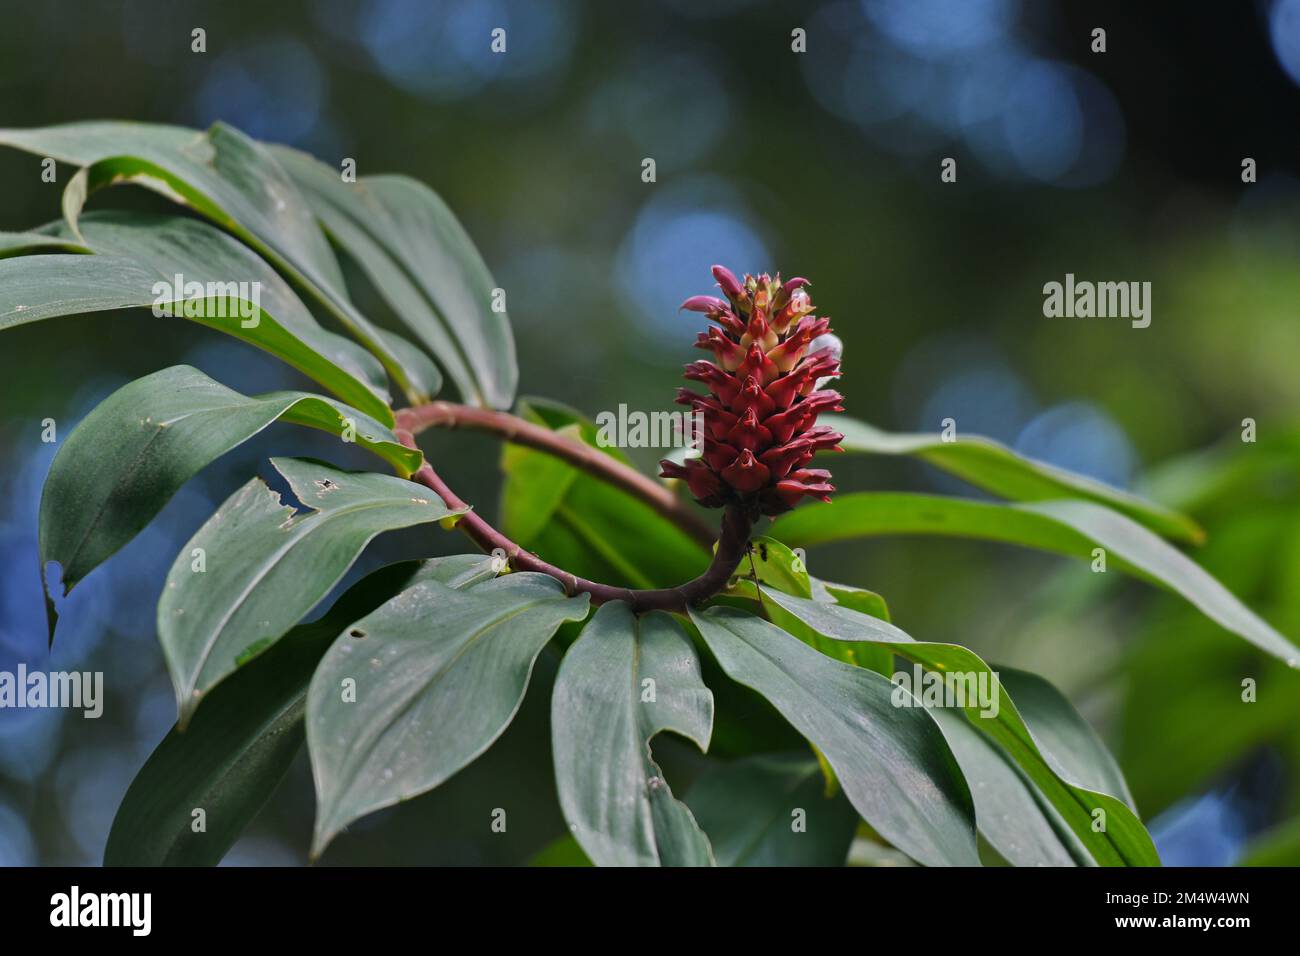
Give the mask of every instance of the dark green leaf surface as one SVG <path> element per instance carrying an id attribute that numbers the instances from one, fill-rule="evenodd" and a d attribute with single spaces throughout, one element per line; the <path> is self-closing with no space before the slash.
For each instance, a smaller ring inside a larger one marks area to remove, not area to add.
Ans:
<path id="1" fill-rule="evenodd" d="M 840 602 L 888 622 L 889 616 L 884 600 L 874 592 L 827 583 L 813 577 L 808 573 L 804 559 L 774 538 L 759 536 L 752 539 L 753 550 L 737 571 L 739 576 L 727 593 L 760 602 L 758 584 L 797 596 L 832 603 Z M 809 628 L 798 619 L 775 608 L 777 615 L 769 607 L 767 616 L 785 630 L 829 656 L 847 663 L 867 667 L 889 677 L 892 673 L 893 654 L 877 647 L 828 639 Z"/>
<path id="2" fill-rule="evenodd" d="M 715 607 L 691 616 L 704 640 L 727 675 L 761 693 L 807 739 L 825 755 L 853 806 L 877 832 L 917 861 L 929 865 L 978 865 L 972 799 L 939 728 L 922 707 L 898 707 L 890 700 L 895 687 L 880 674 L 831 659 L 767 621 L 730 607 Z"/>
<path id="3" fill-rule="evenodd" d="M 933 534 L 976 538 L 1031 547 L 1073 556 L 1088 557 L 1098 545 L 1106 551 L 1110 568 L 1126 571 L 1175 591 L 1220 625 L 1294 667 L 1300 662 L 1300 649 L 1253 613 L 1207 572 L 1157 535 L 1119 513 L 1086 501 L 1053 501 L 1008 505 L 921 494 L 867 492 L 841 496 L 831 504 L 807 505 L 775 521 L 772 534 L 793 547 L 886 534 Z"/>
<path id="4" fill-rule="evenodd" d="M 706 752 L 711 735 L 714 698 L 701 680 L 699 660 L 688 636 L 671 616 L 657 611 L 637 618 L 621 601 L 603 604 L 565 655 L 556 680 L 552 701 L 552 738 L 559 802 L 575 839 L 598 866 L 706 866 L 714 863 L 707 839 L 687 807 L 674 798 L 650 751 L 650 740 L 660 732 L 671 731 L 686 737 Z"/>
<path id="5" fill-rule="evenodd" d="M 959 645 L 917 642 L 896 627 L 846 607 L 806 600 L 764 588 L 763 600 L 829 639 L 879 645 L 927 670 L 983 679 L 991 700 L 997 700 L 996 714 L 975 699 L 961 709 L 970 724 L 1005 750 L 1093 857 L 1101 865 L 1159 865 L 1159 861 L 1147 832 L 1126 802 L 1129 794 L 1112 759 L 1078 716 L 1051 686 L 1027 675 L 1016 675 L 1016 684 L 1024 689 L 1035 723 L 1030 727 L 997 674 L 977 654 Z M 1000 787 L 1005 777 L 995 765 L 996 776 L 982 777 L 979 765 L 969 759 L 961 768 L 974 793 L 977 812 L 1000 814 L 1006 812 L 980 794 L 980 780 Z M 990 827 L 983 832 L 1006 857 L 1031 851 L 1029 847 L 1011 848 L 995 841 L 1015 830 Z M 1094 832 L 1094 810 L 1105 811 L 1105 831 Z M 954 750 L 959 758 L 972 752 L 959 738 Z M 1058 748 L 1049 755 L 1048 742 Z"/>
<path id="6" fill-rule="evenodd" d="M 61 253 L 87 254 L 92 251 L 80 241 L 35 232 L 22 232 L 16 233 L 0 232 L 0 258 L 36 254 Z"/>
<path id="7" fill-rule="evenodd" d="M 392 422 L 380 366 L 366 352 L 347 340 L 321 329 L 298 299 L 268 265 L 232 238 L 201 222 L 179 218 L 114 214 L 82 223 L 88 240 L 101 255 L 35 255 L 0 260 L 0 328 L 61 316 L 159 305 L 171 313 L 229 334 L 266 351 L 299 370 L 343 400 L 389 426 Z M 252 300 L 241 298 L 237 292 L 190 300 L 177 297 L 174 278 L 179 273 L 187 283 L 258 283 L 260 311 L 253 326 L 245 328 L 239 310 L 251 311 Z"/>
<path id="8" fill-rule="evenodd" d="M 718 866 L 843 866 L 859 819 L 857 813 L 841 791 L 827 798 L 824 778 L 817 762 L 803 753 L 753 756 L 711 769 L 696 780 L 684 798 L 709 838 Z"/>
<path id="9" fill-rule="evenodd" d="M 503 452 L 502 466 L 506 479 L 502 494 L 502 530 L 517 543 L 576 575 L 616 585 L 640 588 L 675 586 L 705 571 L 710 555 L 704 547 L 640 500 L 541 452 L 509 445 Z M 520 402 L 518 413 L 525 418 L 596 445 L 596 426 L 571 409 L 545 400 L 527 399 Z M 605 452 L 626 463 L 626 457 L 617 448 L 604 448 Z"/>
<path id="10" fill-rule="evenodd" d="M 335 835 L 358 817 L 432 790 L 483 753 L 507 727 L 523 699 L 535 659 L 563 622 L 581 620 L 588 611 L 588 597 L 567 598 L 558 582 L 540 574 L 518 573 L 491 580 L 465 593 L 429 580 L 415 584 L 340 634 L 313 677 L 307 700 L 307 733 L 318 799 L 313 855 L 321 853 Z M 353 680 L 356 699 L 349 700 L 343 686 Z"/>
<path id="11" fill-rule="evenodd" d="M 343 472 L 315 461 L 273 458 L 272 464 L 287 481 L 294 495 L 312 512 L 299 514 L 257 477 L 231 496 L 185 545 L 168 575 L 157 610 L 158 633 L 177 694 L 181 723 L 184 727 L 205 692 L 276 641 L 333 588 L 372 538 L 384 531 L 438 521 L 453 514 L 435 494 L 406 480 L 381 474 Z M 195 549 L 201 550 L 205 571 L 194 571 Z"/>
<path id="12" fill-rule="evenodd" d="M 417 377 L 387 345 L 378 330 L 350 304 L 336 259 L 308 204 L 266 147 L 221 122 L 206 132 L 157 124 L 99 121 L 23 130 L 0 130 L 0 143 L 88 168 L 71 182 L 64 200 L 65 216 L 74 230 L 80 225 L 79 214 L 87 197 L 103 186 L 126 182 L 139 184 L 196 210 L 256 250 L 317 299 L 381 360 L 413 401 L 427 398 L 413 385 Z"/>
<path id="13" fill-rule="evenodd" d="M 911 434 L 889 433 L 861 421 L 838 415 L 823 417 L 823 421 L 845 435 L 842 444 L 846 451 L 879 454 L 916 456 L 998 496 L 1019 502 L 1066 498 L 1084 499 L 1110 507 L 1164 536 L 1185 543 L 1199 543 L 1205 537 L 1201 528 L 1189 517 L 1100 481 L 1020 455 L 998 442 L 982 436 L 957 436 L 953 441 L 944 441 L 939 434 Z"/>
<path id="14" fill-rule="evenodd" d="M 116 814 L 105 851 L 104 865 L 216 865 L 276 789 L 304 740 L 303 721 L 308 683 L 322 655 L 342 630 L 418 579 L 440 580 L 456 588 L 493 575 L 489 561 L 476 554 L 391 565 L 372 573 L 348 589 L 321 619 L 296 627 L 266 653 L 253 660 L 213 691 L 184 732 L 174 727 L 154 751 L 131 784 Z M 205 829 L 194 831 L 194 809 L 203 809 Z"/>
<path id="15" fill-rule="evenodd" d="M 1045 866 L 1066 867 L 1095 865 L 1093 859 L 1066 823 L 1025 774 L 1000 747 L 974 727 L 961 711 L 937 706 L 927 708 L 942 730 L 971 788 L 979 832 L 1001 859 L 1014 866 Z"/>
<path id="16" fill-rule="evenodd" d="M 425 185 L 401 176 L 364 176 L 352 183 L 343 182 L 339 171 L 301 152 L 283 146 L 270 149 L 310 202 L 323 227 L 363 270 L 396 314 L 438 359 L 465 401 L 505 409 L 513 403 L 518 376 L 513 339 L 507 313 L 492 310 L 493 278 L 467 233 L 445 203 Z"/>
<path id="17" fill-rule="evenodd" d="M 159 273 L 159 278 L 171 284 L 179 273 L 186 281 L 213 282 L 257 282 L 261 307 L 303 342 L 365 384 L 386 404 L 389 399 L 386 370 L 376 357 L 357 342 L 324 329 L 284 279 L 260 257 L 207 222 L 183 216 L 132 213 L 114 210 L 89 213 L 80 220 L 80 234 L 94 253 L 128 258 Z M 45 228 L 52 234 L 67 240 L 71 235 L 65 222 Z M 385 407 L 371 412 L 386 422 L 391 414 Z M 426 357 L 420 357 L 426 368 L 431 364 Z"/>
<path id="18" fill-rule="evenodd" d="M 1001 665 L 997 669 L 1000 682 L 1009 694 L 1036 742 L 1059 776 L 1076 781 L 1088 788 L 1113 795 L 1135 810 L 1134 801 L 1118 764 L 1097 735 L 1060 690 L 1039 675 Z"/>
<path id="19" fill-rule="evenodd" d="M 60 562 L 64 593 L 136 535 L 154 517 L 181 486 L 207 464 L 279 419 L 316 428 L 341 436 L 352 433 L 357 444 L 381 456 L 407 476 L 418 467 L 422 456 L 400 444 L 389 430 L 363 413 L 330 399 L 299 392 L 279 392 L 250 398 L 234 392 L 190 366 L 173 366 L 127 384 L 107 398 L 80 423 L 58 450 L 46 479 L 40 510 L 40 560 Z"/>

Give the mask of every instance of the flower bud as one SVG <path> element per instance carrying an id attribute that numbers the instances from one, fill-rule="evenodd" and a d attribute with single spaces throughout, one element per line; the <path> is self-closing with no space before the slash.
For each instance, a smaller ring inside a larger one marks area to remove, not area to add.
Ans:
<path id="1" fill-rule="evenodd" d="M 685 379 L 703 384 L 708 394 L 680 388 L 677 400 L 704 416 L 703 455 L 682 465 L 663 461 L 663 476 L 682 479 L 700 503 L 712 508 L 739 503 L 753 516 L 782 514 L 807 496 L 828 502 L 834 489 L 828 470 L 807 467 L 818 451 L 837 450 L 843 436 L 816 421 L 821 413 L 843 411 L 840 393 L 822 386 L 839 375 L 842 344 L 829 330 L 830 319 L 812 316 L 813 306 L 805 287 L 811 283 L 801 277 L 782 282 L 779 277 L 746 275 L 743 282 L 723 266 L 713 266 L 713 275 L 727 300 L 705 295 L 689 297 L 681 308 L 702 313 L 717 324 L 698 336 L 697 346 L 713 353 L 714 361 L 701 360 L 686 366 Z"/>

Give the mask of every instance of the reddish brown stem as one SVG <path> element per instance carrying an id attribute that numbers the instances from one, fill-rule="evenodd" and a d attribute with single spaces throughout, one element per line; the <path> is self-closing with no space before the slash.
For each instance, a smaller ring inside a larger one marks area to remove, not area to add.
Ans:
<path id="1" fill-rule="evenodd" d="M 457 428 L 462 427 L 488 432 L 512 443 L 536 449 L 559 458 L 635 496 L 705 546 L 711 546 L 715 536 L 713 530 L 668 488 L 596 448 L 505 412 L 441 401 L 425 404 L 396 411 L 397 427 L 416 434 L 429 427 Z"/>
<path id="2" fill-rule="evenodd" d="M 588 593 L 595 605 L 617 600 L 626 602 L 637 612 L 658 610 L 682 612 L 724 589 L 747 552 L 751 521 L 739 507 L 729 505 L 724 514 L 720 537 L 710 565 L 700 576 L 674 588 L 658 589 L 631 589 L 590 581 L 550 564 L 519 546 L 472 510 L 459 517 L 457 526 L 483 550 L 490 553 L 500 549 L 514 570 L 541 572 L 560 581 L 568 594 Z M 459 509 L 470 507 L 440 478 L 427 459 L 411 479 L 434 491 L 450 508 Z M 417 447 L 414 436 L 400 424 L 395 433 L 403 445 Z"/>

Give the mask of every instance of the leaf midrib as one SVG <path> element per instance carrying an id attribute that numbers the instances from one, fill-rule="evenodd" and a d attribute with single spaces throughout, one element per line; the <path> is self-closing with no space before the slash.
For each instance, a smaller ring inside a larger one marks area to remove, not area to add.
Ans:
<path id="1" fill-rule="evenodd" d="M 548 596 L 535 599 L 489 621 L 473 632 L 444 664 L 413 688 L 400 705 L 378 724 L 376 729 L 366 731 L 356 736 L 351 752 L 361 753 L 368 756 L 374 743 L 400 720 L 450 672 L 459 660 L 489 632 L 498 628 L 526 611 L 556 600 L 558 597 Z M 348 784 L 335 790 L 341 796 L 334 801 L 333 808 L 336 812 L 342 803 L 342 796 L 350 790 L 359 770 L 366 763 L 363 758 L 348 775 Z"/>
<path id="2" fill-rule="evenodd" d="M 166 421 L 153 423 L 154 430 L 133 460 L 128 469 L 100 503 L 84 533 L 69 556 L 67 564 L 71 566 L 75 565 L 91 535 L 98 526 L 104 515 L 113 496 L 142 466 L 148 451 L 166 428 L 197 415 L 256 404 L 255 400 L 243 405 L 235 403 L 193 410 Z M 65 592 L 71 588 L 65 588 Z"/>
<path id="3" fill-rule="evenodd" d="M 363 501 L 330 510 L 316 508 L 311 515 L 306 515 L 296 524 L 287 540 L 270 555 L 268 560 L 264 560 L 256 573 L 241 591 L 237 599 L 231 603 L 212 630 L 211 637 L 206 640 L 198 658 L 198 663 L 186 685 L 187 697 L 192 694 L 216 644 L 237 611 L 244 606 L 254 590 L 280 562 L 285 554 L 305 541 L 317 528 L 328 525 L 331 519 L 368 510 L 391 506 L 399 503 L 397 498 L 382 498 Z M 262 489 L 270 493 L 269 487 L 262 483 Z M 430 516 L 427 520 L 437 520 L 436 516 Z"/>

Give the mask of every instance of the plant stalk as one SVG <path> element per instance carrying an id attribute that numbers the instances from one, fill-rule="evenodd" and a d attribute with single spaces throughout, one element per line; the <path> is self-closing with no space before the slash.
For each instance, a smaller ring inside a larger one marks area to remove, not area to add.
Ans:
<path id="1" fill-rule="evenodd" d="M 570 596 L 586 592 L 597 605 L 616 600 L 625 602 L 636 612 L 659 610 L 683 613 L 690 607 L 723 590 L 748 551 L 751 521 L 740 507 L 732 505 L 725 510 L 717 546 L 710 564 L 703 574 L 677 587 L 661 589 L 630 589 L 586 580 L 547 562 L 516 544 L 471 509 L 457 519 L 457 526 L 486 553 L 502 552 L 513 570 L 543 573 L 561 582 Z M 427 459 L 410 479 L 434 491 L 449 507 L 456 509 L 470 508 L 441 478 Z M 413 434 L 400 423 L 395 433 L 404 446 L 417 448 Z"/>
<path id="2" fill-rule="evenodd" d="M 511 443 L 536 449 L 560 459 L 635 496 L 705 547 L 711 547 L 715 537 L 714 531 L 692 511 L 688 505 L 668 488 L 596 448 L 505 412 L 442 401 L 436 401 L 422 405 L 395 411 L 397 428 L 416 434 L 430 427 L 469 428 L 493 434 Z"/>

